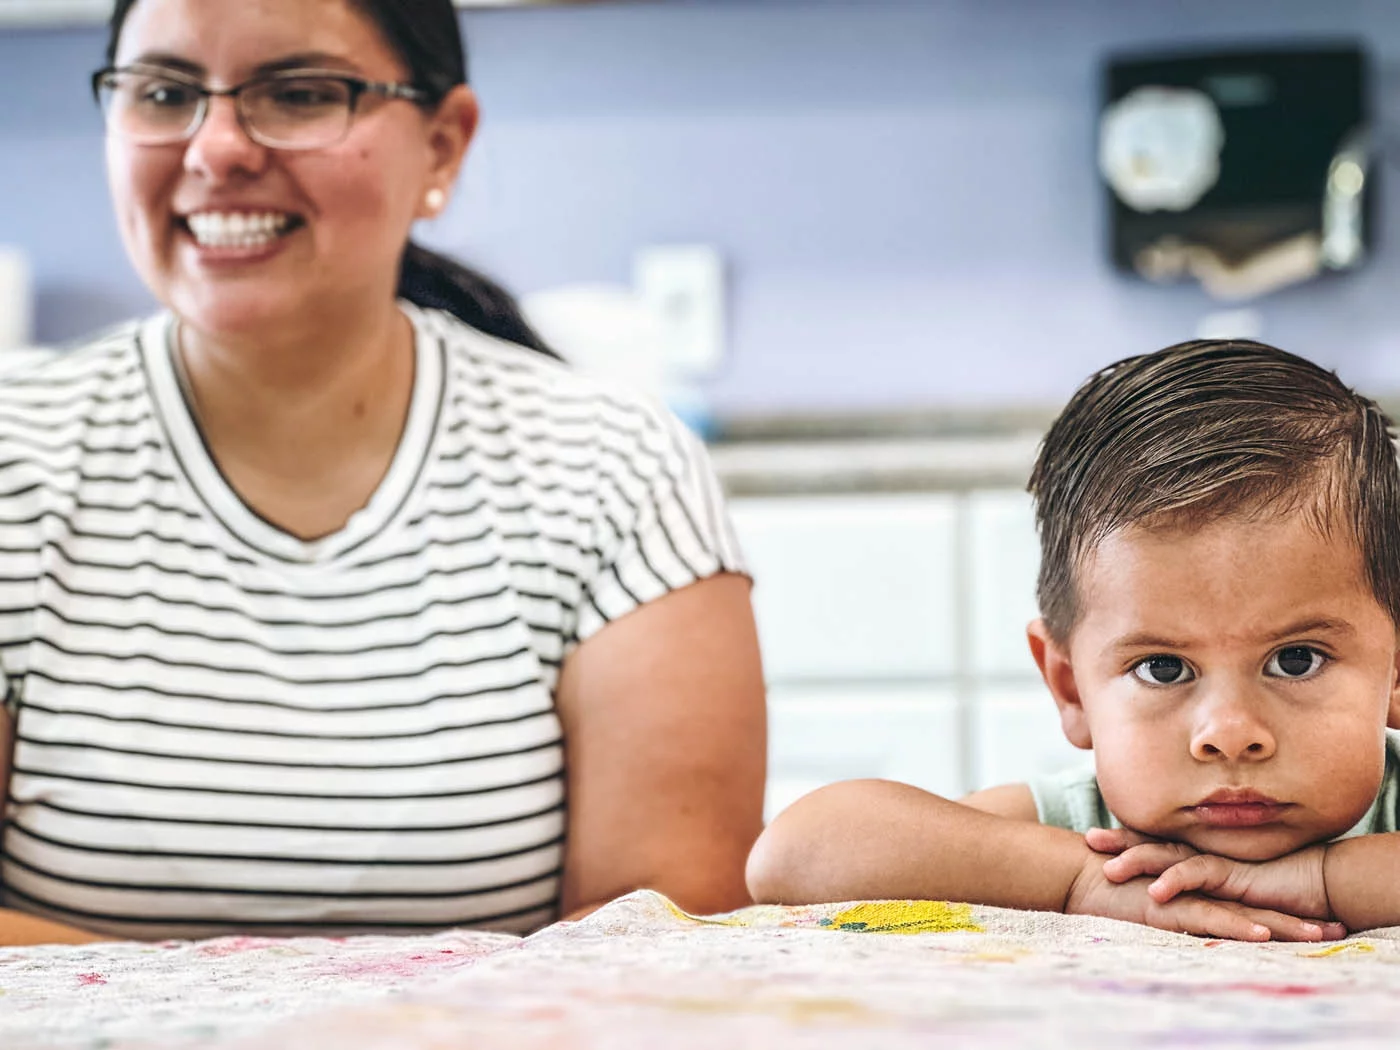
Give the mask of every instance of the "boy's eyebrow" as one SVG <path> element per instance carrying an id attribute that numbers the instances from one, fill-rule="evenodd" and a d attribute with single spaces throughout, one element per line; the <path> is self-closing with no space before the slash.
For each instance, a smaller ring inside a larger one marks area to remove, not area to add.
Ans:
<path id="1" fill-rule="evenodd" d="M 1350 634 L 1355 632 L 1354 625 L 1344 620 L 1318 617 L 1298 621 L 1266 636 L 1264 640 L 1271 642 L 1286 638 L 1314 633 L 1335 634 Z M 1191 647 L 1191 642 L 1143 632 L 1127 635 L 1114 640 L 1112 648 L 1119 650 L 1159 648 L 1165 650 L 1181 650 Z"/>
<path id="2" fill-rule="evenodd" d="M 1349 621 L 1327 618 L 1314 618 L 1291 624 L 1278 632 L 1273 637 L 1277 639 L 1289 636 L 1313 633 L 1349 634 L 1356 632 L 1354 627 Z"/>
<path id="3" fill-rule="evenodd" d="M 1163 636 L 1146 633 L 1138 633 L 1124 636 L 1113 640 L 1112 648 L 1116 650 L 1142 649 L 1159 648 L 1165 650 L 1176 650 L 1189 648 L 1188 642 L 1167 638 Z"/>

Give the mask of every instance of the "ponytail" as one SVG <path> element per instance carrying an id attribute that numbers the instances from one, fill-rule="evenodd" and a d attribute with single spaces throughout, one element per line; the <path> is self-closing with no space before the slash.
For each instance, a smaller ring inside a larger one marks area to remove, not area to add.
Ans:
<path id="1" fill-rule="evenodd" d="M 527 322 L 514 298 L 498 284 L 450 259 L 410 242 L 403 257 L 398 296 L 419 306 L 444 310 L 471 326 L 489 335 L 515 343 L 554 358 L 559 357 Z"/>

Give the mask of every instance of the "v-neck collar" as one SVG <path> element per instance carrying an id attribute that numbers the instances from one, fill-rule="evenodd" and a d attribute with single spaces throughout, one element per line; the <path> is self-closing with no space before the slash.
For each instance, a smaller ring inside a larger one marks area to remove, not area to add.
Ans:
<path id="1" fill-rule="evenodd" d="M 215 463 L 184 394 L 173 360 L 175 321 L 170 313 L 159 314 L 143 325 L 138 339 L 155 409 L 166 430 L 174 456 L 195 493 L 218 524 L 238 543 L 260 557 L 292 565 L 324 564 L 349 555 L 367 543 L 399 515 L 422 474 L 438 427 L 444 396 L 444 347 L 425 332 L 419 312 L 408 303 L 399 304 L 413 326 L 415 362 L 412 392 L 406 422 L 390 466 L 371 498 L 338 531 L 311 541 L 294 536 L 259 515 L 242 501 Z"/>

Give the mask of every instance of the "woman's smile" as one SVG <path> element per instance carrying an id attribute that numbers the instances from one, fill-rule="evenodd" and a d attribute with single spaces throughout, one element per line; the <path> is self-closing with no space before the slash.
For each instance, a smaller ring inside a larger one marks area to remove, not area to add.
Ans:
<path id="1" fill-rule="evenodd" d="M 272 258 L 283 251 L 289 239 L 306 226 L 305 220 L 293 213 L 268 210 L 197 210 L 185 216 L 177 216 L 175 223 L 176 233 L 194 254 L 200 266 L 215 266 L 261 262 Z"/>

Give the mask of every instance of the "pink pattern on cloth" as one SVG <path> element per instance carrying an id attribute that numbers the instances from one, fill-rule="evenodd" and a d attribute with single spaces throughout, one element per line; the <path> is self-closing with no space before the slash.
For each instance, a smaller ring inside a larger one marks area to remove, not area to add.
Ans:
<path id="1" fill-rule="evenodd" d="M 202 955 L 212 957 L 220 957 L 285 945 L 285 941 L 273 938 L 240 936 L 219 938 L 198 944 L 197 951 Z M 183 942 L 163 942 L 173 947 Z"/>
<path id="2" fill-rule="evenodd" d="M 263 1029 L 288 1017 L 331 1008 L 352 1009 L 431 986 L 440 976 L 459 973 L 498 951 L 519 947 L 520 939 L 512 935 L 454 931 L 410 937 L 310 938 L 228 937 L 202 942 L 127 943 L 0 949 L 0 1049 L 108 1047 L 144 1038 L 204 1041 Z"/>
<path id="3" fill-rule="evenodd" d="M 263 941 L 181 946 L 101 945 L 82 949 L 0 950 L 0 1047 L 10 1050 L 107 1047 L 111 1050 L 460 1050 L 747 1050 L 912 1050 L 916 1048 L 1119 1047 L 1129 1050 L 1185 1045 L 1236 1048 L 1270 1045 L 1390 1048 L 1400 1043 L 1400 929 L 1374 931 L 1329 945 L 1209 941 L 1108 920 L 930 902 L 861 902 L 793 908 L 761 907 L 704 919 L 686 915 L 659 895 L 639 891 L 578 922 L 557 924 L 523 940 L 455 932 L 431 938 Z M 64 997 L 76 974 L 101 972 L 111 984 Z"/>

